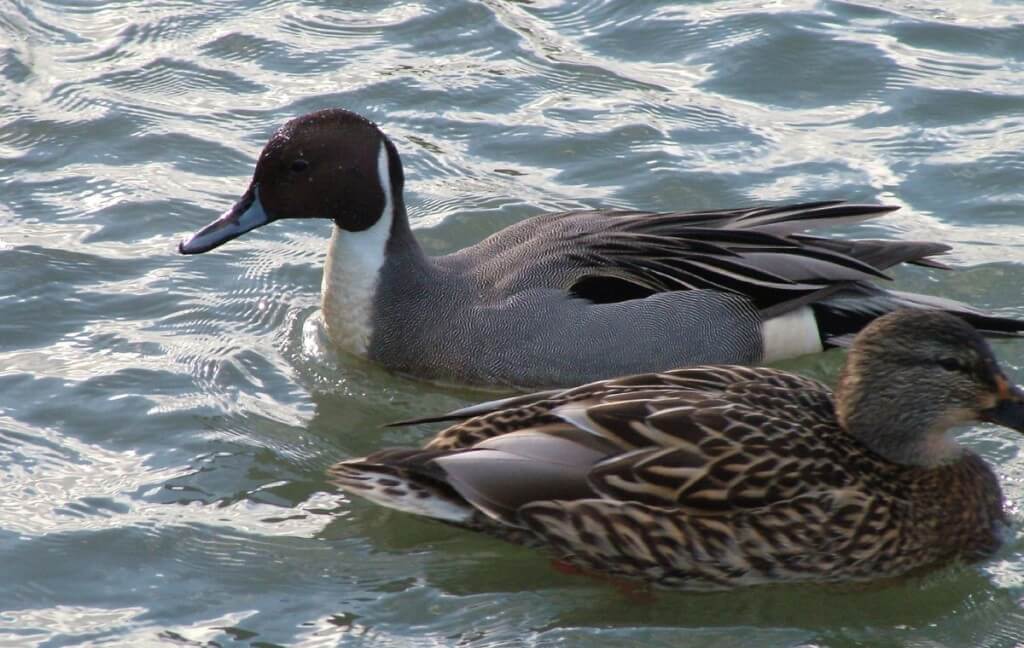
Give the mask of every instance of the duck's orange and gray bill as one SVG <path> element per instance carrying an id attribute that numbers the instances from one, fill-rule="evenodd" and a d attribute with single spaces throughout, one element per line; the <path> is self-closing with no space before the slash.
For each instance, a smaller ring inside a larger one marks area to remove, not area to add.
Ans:
<path id="1" fill-rule="evenodd" d="M 1010 382 L 1002 373 L 998 372 L 995 377 L 998 399 L 995 406 L 981 412 L 981 419 L 1019 431 L 1024 432 L 1024 389 Z"/>

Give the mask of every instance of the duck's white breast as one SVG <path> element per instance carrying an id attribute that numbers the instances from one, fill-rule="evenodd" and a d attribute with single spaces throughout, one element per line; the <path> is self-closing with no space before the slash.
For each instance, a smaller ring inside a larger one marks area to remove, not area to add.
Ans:
<path id="1" fill-rule="evenodd" d="M 381 216 L 374 225 L 364 231 L 350 232 L 335 226 L 324 268 L 322 287 L 322 312 L 328 336 L 335 345 L 349 352 L 366 357 L 373 328 L 373 308 L 376 291 L 394 216 L 394 203 L 389 176 L 389 160 L 386 148 L 382 142 L 378 158 L 378 176 L 386 200 Z"/>

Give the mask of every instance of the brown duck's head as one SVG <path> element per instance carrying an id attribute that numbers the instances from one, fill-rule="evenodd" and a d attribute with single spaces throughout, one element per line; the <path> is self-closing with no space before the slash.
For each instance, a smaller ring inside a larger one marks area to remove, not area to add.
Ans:
<path id="1" fill-rule="evenodd" d="M 909 465 L 934 466 L 954 460 L 961 449 L 947 434 L 953 426 L 974 421 L 987 421 L 1024 432 L 1024 390 L 1009 381 L 984 338 L 970 325 L 956 316 L 937 311 L 905 310 L 880 317 L 860 332 L 851 347 L 836 390 L 836 406 L 840 424 L 873 451 L 891 461 Z"/>

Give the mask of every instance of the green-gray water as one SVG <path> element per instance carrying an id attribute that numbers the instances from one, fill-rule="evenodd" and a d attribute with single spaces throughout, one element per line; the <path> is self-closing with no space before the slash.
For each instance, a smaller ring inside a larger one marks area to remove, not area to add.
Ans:
<path id="1" fill-rule="evenodd" d="M 337 459 L 426 438 L 431 428 L 383 429 L 382 423 L 465 404 L 480 396 L 406 380 L 323 348 L 316 321 L 320 274 L 329 227 L 325 222 L 288 222 L 261 229 L 210 254 L 188 259 L 175 254 L 175 242 L 228 206 L 244 190 L 256 155 L 272 130 L 289 117 L 329 105 L 351 108 L 378 121 L 404 154 L 410 211 L 420 240 L 434 253 L 455 249 L 540 210 L 602 205 L 657 210 L 708 208 L 837 197 L 902 205 L 900 212 L 845 234 L 942 240 L 954 244 L 954 274 L 914 269 L 896 273 L 902 287 L 966 300 L 1024 318 L 1024 191 L 1024 6 L 1000 1 L 754 2 L 437 2 L 1 0 L 0 10 L 0 645 L 128 645 L 605 646 L 1010 646 L 1024 638 L 1024 555 L 1020 439 L 1012 432 L 976 426 L 960 438 L 995 464 L 1012 504 L 1013 527 L 1006 548 L 983 564 L 869 589 L 775 588 L 714 595 L 660 594 L 642 601 L 606 584 L 556 573 L 539 554 L 387 511 L 330 492 L 322 471 Z M 831 381 L 842 357 L 835 352 L 789 365 Z M 1024 342 L 997 344 L 1008 370 L 1024 382 Z"/>

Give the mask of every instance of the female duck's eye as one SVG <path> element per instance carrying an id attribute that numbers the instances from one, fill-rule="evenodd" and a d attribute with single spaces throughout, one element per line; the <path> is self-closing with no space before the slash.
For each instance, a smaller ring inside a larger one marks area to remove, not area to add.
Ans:
<path id="1" fill-rule="evenodd" d="M 305 160 L 300 158 L 293 161 L 290 168 L 293 172 L 297 172 L 301 173 L 308 169 L 309 163 Z"/>
<path id="2" fill-rule="evenodd" d="M 950 371 L 964 371 L 966 367 L 960 359 L 951 357 L 943 358 L 938 360 L 938 364 L 945 370 Z"/>

